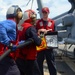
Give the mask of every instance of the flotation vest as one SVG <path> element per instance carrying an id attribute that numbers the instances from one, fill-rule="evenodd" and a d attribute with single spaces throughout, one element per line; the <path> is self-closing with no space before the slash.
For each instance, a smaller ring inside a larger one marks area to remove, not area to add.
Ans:
<path id="1" fill-rule="evenodd" d="M 48 29 L 46 30 L 51 29 L 52 29 L 53 32 L 54 30 L 54 21 L 50 19 L 48 19 L 48 23 L 49 24 L 45 25 L 44 26 L 43 19 L 42 19 L 38 20 L 38 21 L 36 25 L 36 28 L 39 29 Z"/>
<path id="2" fill-rule="evenodd" d="M 25 60 L 35 60 L 37 55 L 35 54 L 37 54 L 36 47 L 34 43 L 31 44 L 25 47 L 20 49 L 20 52 L 18 57 Z M 26 23 L 22 24 L 22 31 L 19 32 L 19 34 L 20 42 L 22 40 L 26 40 L 25 34 L 26 34 L 27 29 L 31 27 L 32 25 L 29 23 Z"/>

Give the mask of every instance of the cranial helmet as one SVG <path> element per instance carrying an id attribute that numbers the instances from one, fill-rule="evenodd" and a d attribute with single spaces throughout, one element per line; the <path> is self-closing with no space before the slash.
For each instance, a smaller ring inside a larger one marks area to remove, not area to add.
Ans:
<path id="1" fill-rule="evenodd" d="M 49 13 L 50 11 L 48 7 L 43 7 L 42 10 L 42 14 L 44 12 Z"/>
<path id="2" fill-rule="evenodd" d="M 30 10 L 26 10 L 23 15 L 23 20 L 26 22 L 31 22 L 32 20 L 32 19 L 36 18 L 36 14 L 33 10 L 29 9 Z"/>
<path id="3" fill-rule="evenodd" d="M 21 18 L 22 16 L 22 12 L 21 8 L 17 5 L 12 5 L 12 6 L 8 8 L 6 15 L 6 18 L 12 18 L 16 17 Z M 19 13 L 18 14 L 18 12 L 19 12 Z"/>

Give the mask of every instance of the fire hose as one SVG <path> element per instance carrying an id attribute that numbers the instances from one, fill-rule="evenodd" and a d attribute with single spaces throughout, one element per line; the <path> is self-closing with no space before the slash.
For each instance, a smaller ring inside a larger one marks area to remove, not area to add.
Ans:
<path id="1" fill-rule="evenodd" d="M 11 50 L 13 49 L 9 49 L 3 53 L 0 57 L 0 62 L 2 60 L 13 51 Z M 31 40 L 27 40 L 29 41 L 26 41 L 23 43 L 17 46 L 17 49 L 20 48 L 24 47 L 32 43 L 34 41 Z"/>

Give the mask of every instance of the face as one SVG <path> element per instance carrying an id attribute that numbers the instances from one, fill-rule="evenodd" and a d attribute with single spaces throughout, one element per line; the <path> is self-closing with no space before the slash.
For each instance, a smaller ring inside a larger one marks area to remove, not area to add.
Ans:
<path id="1" fill-rule="evenodd" d="M 36 14 L 33 14 L 31 18 L 31 22 L 34 26 L 36 23 Z"/>
<path id="2" fill-rule="evenodd" d="M 42 13 L 43 17 L 44 18 L 48 18 L 49 13 L 48 12 L 44 12 Z"/>

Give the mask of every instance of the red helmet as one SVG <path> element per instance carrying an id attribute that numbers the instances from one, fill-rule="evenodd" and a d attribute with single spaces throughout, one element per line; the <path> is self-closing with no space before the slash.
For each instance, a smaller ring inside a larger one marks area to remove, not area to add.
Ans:
<path id="1" fill-rule="evenodd" d="M 32 17 L 33 18 L 36 18 L 36 14 L 33 10 L 29 9 L 30 10 L 26 10 L 23 15 L 23 20 L 26 22 L 31 22 Z"/>
<path id="2" fill-rule="evenodd" d="M 49 13 L 50 12 L 48 7 L 43 7 L 42 9 L 42 13 L 45 12 Z"/>

